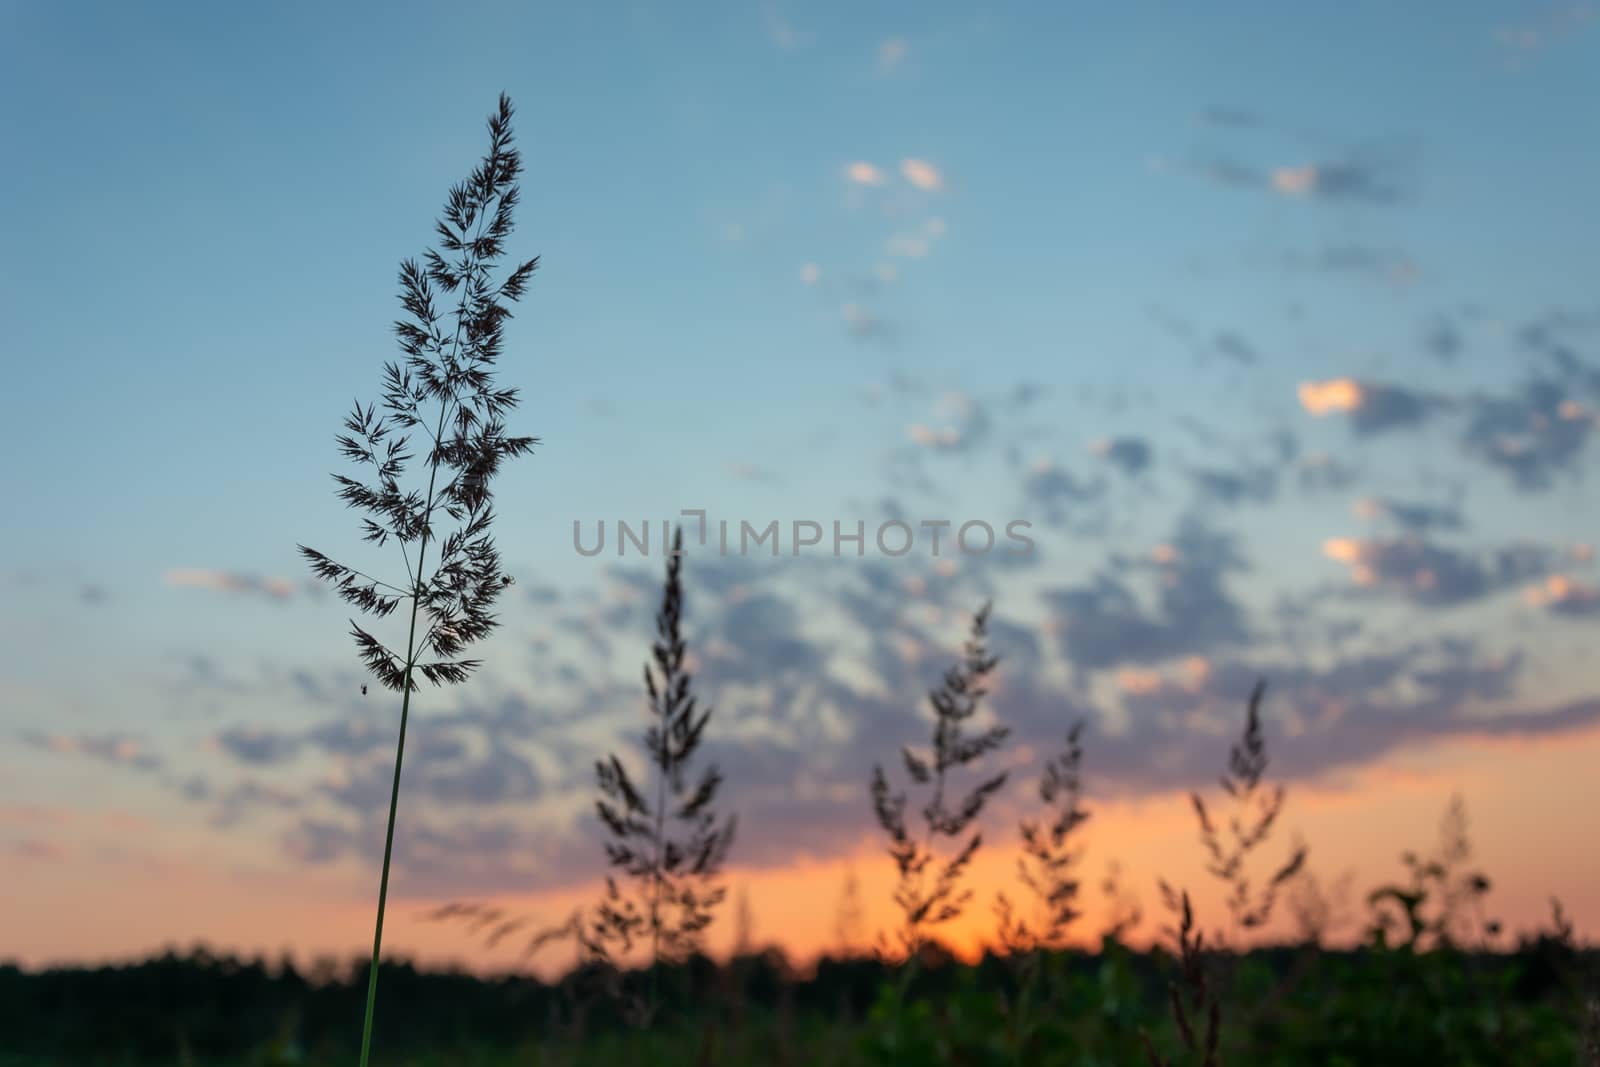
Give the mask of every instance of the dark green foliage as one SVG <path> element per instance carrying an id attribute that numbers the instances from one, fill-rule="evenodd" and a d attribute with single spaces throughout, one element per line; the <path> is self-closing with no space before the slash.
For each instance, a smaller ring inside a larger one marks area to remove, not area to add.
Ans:
<path id="1" fill-rule="evenodd" d="M 1051 1000 L 1019 1060 L 1013 1055 L 1006 1004 L 1018 980 L 1003 958 L 990 956 L 971 967 L 929 957 L 905 993 L 905 1022 L 889 1057 L 890 1021 L 872 1011 L 899 976 L 877 959 L 822 960 L 811 977 L 796 978 L 771 951 L 721 966 L 697 956 L 663 974 L 661 1021 L 644 1033 L 630 1027 L 613 1005 L 600 1003 L 579 1029 L 549 1025 L 566 1010 L 566 986 L 519 977 L 485 979 L 385 962 L 381 976 L 388 1008 L 378 1019 L 374 1048 L 387 1064 L 440 1067 L 702 1063 L 709 1029 L 719 1065 L 1007 1064 L 1147 1066 L 1140 1033 L 1147 1030 L 1158 1052 L 1177 1061 L 1184 1043 L 1170 1015 L 1164 976 L 1173 962 L 1162 952 L 1138 953 L 1109 941 L 1096 954 L 1047 952 L 1041 956 Z M 1233 979 L 1221 1005 L 1228 1022 L 1219 1053 L 1224 1063 L 1292 1067 L 1308 1064 L 1569 1067 L 1582 1063 L 1583 1008 L 1573 988 L 1544 979 L 1550 964 L 1532 938 L 1519 952 L 1263 949 L 1231 959 Z M 324 964 L 311 973 L 199 951 L 125 966 L 28 972 L 0 966 L 0 1064 L 239 1067 L 348 1065 L 357 1051 L 349 1019 L 362 1005 L 365 960 L 347 969 Z M 743 1016 L 736 1020 L 722 983 L 728 968 L 741 969 Z M 1574 948 L 1566 961 L 1579 973 L 1596 973 L 1600 952 Z"/>

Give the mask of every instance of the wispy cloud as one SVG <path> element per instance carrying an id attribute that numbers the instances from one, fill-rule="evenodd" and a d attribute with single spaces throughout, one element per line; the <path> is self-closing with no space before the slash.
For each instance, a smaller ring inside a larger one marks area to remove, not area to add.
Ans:
<path id="1" fill-rule="evenodd" d="M 1402 537 L 1362 539 L 1338 537 L 1326 540 L 1321 550 L 1327 558 L 1348 566 L 1351 580 L 1357 587 L 1393 594 L 1421 607 L 1445 607 L 1477 600 L 1548 573 L 1558 560 L 1555 553 L 1536 545 L 1516 545 L 1475 553 L 1435 543 L 1413 533 Z"/>
<path id="2" fill-rule="evenodd" d="M 846 302 L 841 309 L 841 317 L 849 334 L 859 339 L 887 339 L 892 331 L 887 322 L 857 302 Z"/>
<path id="3" fill-rule="evenodd" d="M 293 581 L 279 577 L 259 577 L 254 575 L 201 568 L 180 568 L 167 570 L 163 576 L 164 585 L 201 588 L 233 593 L 260 594 L 276 600 L 288 600 L 295 594 L 297 587 Z"/>
<path id="4" fill-rule="evenodd" d="M 799 29 L 788 20 L 775 3 L 767 2 L 762 7 L 764 25 L 769 40 L 780 49 L 787 51 L 799 50 L 810 46 L 816 42 L 817 33 Z"/>
<path id="5" fill-rule="evenodd" d="M 1218 332 L 1213 339 L 1213 347 L 1215 351 L 1230 360 L 1245 365 L 1254 365 L 1259 358 L 1257 351 L 1240 332 L 1233 330 L 1224 330 Z"/>
<path id="6" fill-rule="evenodd" d="M 864 161 L 855 161 L 846 166 L 845 173 L 849 181 L 858 185 L 871 186 L 883 186 L 887 179 L 883 171 L 874 164 Z"/>
<path id="7" fill-rule="evenodd" d="M 1303 382 L 1298 388 L 1298 397 L 1305 410 L 1314 415 L 1325 415 L 1337 412 L 1352 412 L 1358 410 L 1364 402 L 1365 391 L 1359 382 L 1347 377 L 1322 381 Z"/>
<path id="8" fill-rule="evenodd" d="M 1403 286 L 1414 282 L 1421 274 L 1421 267 L 1413 256 L 1402 250 L 1355 242 L 1344 241 L 1329 243 L 1310 251 L 1288 250 L 1274 265 L 1288 272 L 1302 271 L 1331 276 L 1343 276 L 1368 279 L 1387 284 Z"/>
<path id="9" fill-rule="evenodd" d="M 938 191 L 944 188 L 944 178 L 940 170 L 926 160 L 915 158 L 908 158 L 901 162 L 900 169 L 902 176 L 913 185 L 925 191 Z"/>
<path id="10" fill-rule="evenodd" d="M 1089 447 L 1091 453 L 1103 459 L 1126 474 L 1135 475 L 1146 469 L 1152 460 L 1153 451 L 1151 445 L 1142 438 L 1126 436 L 1095 440 Z"/>
<path id="11" fill-rule="evenodd" d="M 114 733 L 92 734 L 62 734 L 30 732 L 23 735 L 22 740 L 33 747 L 64 755 L 82 756 L 107 763 L 145 771 L 159 770 L 166 762 L 158 755 L 147 750 L 140 739 L 131 735 Z"/>
<path id="12" fill-rule="evenodd" d="M 1305 491 L 1342 491 L 1356 484 L 1361 475 L 1360 469 L 1353 464 L 1325 452 L 1310 452 L 1298 459 L 1295 464 L 1300 488 Z"/>
<path id="13" fill-rule="evenodd" d="M 1174 159 L 1158 156 L 1150 160 L 1149 167 L 1157 173 L 1188 175 L 1225 188 L 1260 191 L 1281 196 L 1378 205 L 1390 205 L 1410 197 L 1411 146 L 1380 146 L 1354 150 L 1342 157 L 1264 166 L 1223 155 Z"/>
<path id="14" fill-rule="evenodd" d="M 1262 126 L 1264 121 L 1260 113 L 1244 108 L 1221 106 L 1209 106 L 1194 115 L 1194 120 L 1197 124 L 1235 130 L 1250 129 Z"/>
<path id="15" fill-rule="evenodd" d="M 1290 196 L 1300 196 L 1312 191 L 1317 184 L 1318 172 L 1316 165 L 1306 165 L 1297 167 L 1281 167 L 1274 170 L 1271 175 L 1271 183 L 1273 188 L 1280 193 Z"/>
<path id="16" fill-rule="evenodd" d="M 1247 610 L 1228 588 L 1228 576 L 1249 568 L 1234 538 L 1193 517 L 1185 517 L 1165 543 L 1173 549 L 1168 563 L 1162 565 L 1157 593 L 1148 603 L 1114 569 L 1104 569 L 1089 582 L 1048 591 L 1043 595 L 1057 622 L 1057 635 L 1063 655 L 1077 668 L 1090 670 L 1149 664 L 1234 647 L 1248 640 L 1251 632 Z"/>
<path id="17" fill-rule="evenodd" d="M 1570 397 L 1559 383 L 1535 378 L 1507 395 L 1474 398 L 1462 441 L 1469 454 L 1508 475 L 1514 488 L 1526 491 L 1548 489 L 1559 473 L 1577 474 L 1585 447 L 1595 432 L 1597 421 L 1584 405 Z"/>
<path id="18" fill-rule="evenodd" d="M 1600 617 L 1600 586 L 1580 582 L 1561 574 L 1550 575 L 1543 583 L 1526 587 L 1523 598 L 1531 605 L 1545 607 L 1553 615 L 1581 618 Z"/>
<path id="19" fill-rule="evenodd" d="M 932 423 L 914 423 L 907 427 L 907 437 L 916 445 L 939 451 L 967 450 L 983 442 L 991 429 L 991 417 L 983 403 L 966 391 L 954 390 L 945 393 L 934 407 Z"/>
<path id="20" fill-rule="evenodd" d="M 1081 534 L 1093 529 L 1104 521 L 1104 508 L 1100 506 L 1107 487 L 1102 479 L 1082 480 L 1069 470 L 1047 459 L 1042 459 L 1031 466 L 1022 482 L 1022 499 L 1041 516 L 1047 524 L 1059 528 L 1069 528 Z"/>
<path id="21" fill-rule="evenodd" d="M 1452 504 L 1442 505 L 1402 501 L 1386 497 L 1363 497 L 1353 505 L 1353 512 L 1360 518 L 1388 520 L 1411 532 L 1424 533 L 1433 530 L 1447 530 L 1458 531 L 1465 528 L 1465 519 L 1459 508 Z"/>
<path id="22" fill-rule="evenodd" d="M 931 248 L 931 244 L 926 238 L 912 235 L 897 235 L 890 238 L 885 245 L 885 254 L 900 258 L 919 259 L 927 256 Z"/>
<path id="23" fill-rule="evenodd" d="M 1233 506 L 1244 503 L 1269 503 L 1276 497 L 1278 488 L 1278 472 L 1273 466 L 1253 465 L 1234 469 L 1215 467 L 1191 467 L 1186 472 L 1201 501 L 1228 506 Z"/>
<path id="24" fill-rule="evenodd" d="M 1359 434 L 1371 434 L 1418 425 L 1434 412 L 1448 406 L 1444 399 L 1401 386 L 1346 378 L 1302 382 L 1296 391 L 1301 405 L 1311 415 L 1349 414 L 1351 427 Z"/>
<path id="25" fill-rule="evenodd" d="M 752 463 L 740 461 L 730 464 L 728 469 L 731 475 L 739 480 L 771 485 L 779 484 L 782 480 L 772 471 Z"/>
<path id="26" fill-rule="evenodd" d="M 912 259 L 921 259 L 929 255 L 935 244 L 946 232 L 946 224 L 942 218 L 934 217 L 925 221 L 921 226 L 914 230 L 893 235 L 885 243 L 884 250 L 886 255 L 897 258 Z"/>
<path id="27" fill-rule="evenodd" d="M 1368 158 L 1352 157 L 1342 160 L 1311 163 L 1274 168 L 1271 177 L 1271 186 L 1276 192 L 1289 196 L 1315 196 L 1331 200 L 1359 201 L 1376 204 L 1391 204 L 1407 196 L 1398 165 L 1377 157 Z"/>
<path id="28" fill-rule="evenodd" d="M 1503 54 L 1510 69 L 1517 70 L 1535 54 L 1576 34 L 1600 19 L 1600 5 L 1586 1 L 1552 6 L 1538 16 L 1515 25 L 1500 26 L 1493 31 L 1493 43 Z"/>
<path id="29" fill-rule="evenodd" d="M 903 38 L 893 37 L 883 41 L 878 48 L 878 68 L 881 73 L 887 74 L 893 72 L 905 58 L 909 48 L 907 41 Z"/>

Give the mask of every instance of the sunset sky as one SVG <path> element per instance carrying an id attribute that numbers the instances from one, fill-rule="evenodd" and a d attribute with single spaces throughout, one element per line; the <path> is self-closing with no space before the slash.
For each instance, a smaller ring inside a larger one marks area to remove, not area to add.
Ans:
<path id="1" fill-rule="evenodd" d="M 1600 936 L 1600 853 L 1590 847 L 1600 759 L 1600 514 L 1592 473 L 1600 424 L 1600 137 L 1600 5 L 1472 1 L 1448 6 L 1141 5 L 761 3 L 79 5 L 0 3 L 0 99 L 9 163 L 0 174 L 8 500 L 0 525 L 0 956 L 30 964 L 130 957 L 171 945 L 354 955 L 369 945 L 399 700 L 369 682 L 347 633 L 351 611 L 310 578 L 297 543 L 404 572 L 400 558 L 359 553 L 359 520 L 334 496 L 335 436 L 353 401 L 374 401 L 394 344 L 398 263 L 427 249 L 445 196 L 487 149 L 484 120 L 505 90 L 527 166 L 510 254 L 542 263 L 507 332 L 498 382 L 524 390 L 511 426 L 544 442 L 497 478 L 497 540 L 514 584 L 469 683 L 424 691 L 412 707 L 386 945 L 400 953 L 510 967 L 520 945 L 488 950 L 423 916 L 445 900 L 494 901 L 553 923 L 593 896 L 606 864 L 594 812 L 594 760 L 616 750 L 641 767 L 642 684 L 664 561 L 616 551 L 616 523 L 653 528 L 694 508 L 731 527 L 731 550 L 689 545 L 686 632 L 713 717 L 707 744 L 741 822 L 713 947 L 728 944 L 736 897 L 747 896 L 757 937 L 805 956 L 831 946 L 841 886 L 859 877 L 867 939 L 891 921 L 892 868 L 866 794 L 871 767 L 929 739 L 926 693 L 958 653 L 972 613 L 992 598 L 999 673 L 990 711 L 1014 733 L 996 760 L 1013 779 L 987 813 L 975 904 L 950 935 L 966 948 L 983 943 L 1041 767 L 1074 721 L 1085 720 L 1084 941 L 1116 910 L 1101 885 L 1113 863 L 1144 913 L 1139 942 L 1163 923 L 1156 877 L 1190 887 L 1211 923 L 1222 919 L 1185 793 L 1211 798 L 1259 676 L 1271 767 L 1290 798 L 1259 870 L 1303 839 L 1345 936 L 1359 932 L 1366 890 L 1402 875 L 1401 852 L 1431 850 L 1451 796 L 1462 796 L 1494 916 L 1531 930 L 1558 895 L 1587 937 Z M 737 553 L 738 525 L 776 522 L 781 549 Z M 967 521 L 996 530 L 991 553 L 951 547 Z M 891 519 L 917 532 L 901 556 L 873 543 Z M 792 552 L 794 522 L 818 523 L 822 545 Z M 1007 554 L 1011 522 L 1026 522 L 1033 552 Z M 832 524 L 867 538 L 833 554 Z M 937 556 L 922 523 L 950 521 Z M 404 646 L 399 616 L 374 626 Z"/>

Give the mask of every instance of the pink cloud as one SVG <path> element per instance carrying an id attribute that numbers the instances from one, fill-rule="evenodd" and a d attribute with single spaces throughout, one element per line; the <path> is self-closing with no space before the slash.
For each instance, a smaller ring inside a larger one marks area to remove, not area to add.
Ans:
<path id="1" fill-rule="evenodd" d="M 905 179 L 917 187 L 926 191 L 938 191 L 943 188 L 944 180 L 940 171 L 930 163 L 921 159 L 909 158 L 902 161 L 900 169 Z"/>
<path id="2" fill-rule="evenodd" d="M 885 183 L 886 177 L 881 169 L 871 163 L 863 161 L 856 161 L 849 164 L 846 169 L 846 174 L 849 180 L 856 184 L 872 186 L 880 186 Z"/>
<path id="3" fill-rule="evenodd" d="M 238 593 L 259 593 L 276 600 L 286 600 L 294 596 L 295 584 L 287 579 L 279 577 L 260 578 L 250 575 L 203 568 L 175 568 L 164 572 L 163 583 L 170 586 L 191 587 Z"/>

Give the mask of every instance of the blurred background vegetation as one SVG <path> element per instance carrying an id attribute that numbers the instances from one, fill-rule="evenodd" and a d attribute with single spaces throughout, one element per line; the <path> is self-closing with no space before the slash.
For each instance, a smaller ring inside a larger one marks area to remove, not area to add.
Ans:
<path id="1" fill-rule="evenodd" d="M 383 1064 L 898 1064 L 1147 1064 L 1144 1037 L 1170 1063 L 1188 1062 L 1170 1010 L 1168 982 L 1178 975 L 1177 961 L 1161 948 L 1138 952 L 1108 938 L 1098 952 L 1040 952 L 1031 1009 L 1019 1012 L 1023 957 L 990 954 L 969 966 L 930 943 L 913 965 L 825 957 L 800 974 L 774 949 L 717 962 L 699 955 L 656 974 L 663 1010 L 649 1030 L 631 1026 L 595 974 L 578 970 L 549 983 L 522 976 L 485 977 L 386 964 L 374 1052 Z M 1476 953 L 1446 943 L 1422 952 L 1412 943 L 1332 950 L 1311 943 L 1206 954 L 1221 1016 L 1220 1062 L 1259 1064 L 1575 1064 L 1595 1061 L 1585 993 L 1600 967 L 1600 954 L 1553 929 L 1520 937 L 1515 951 Z M 242 960 L 198 949 L 126 965 L 30 972 L 0 967 L 0 1062 L 8 1064 L 320 1065 L 350 1063 L 357 1050 L 366 961 L 323 961 L 303 972 L 289 961 Z M 645 972 L 631 971 L 624 983 L 646 982 Z"/>

